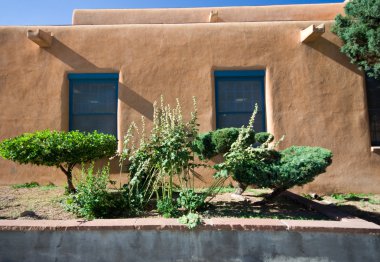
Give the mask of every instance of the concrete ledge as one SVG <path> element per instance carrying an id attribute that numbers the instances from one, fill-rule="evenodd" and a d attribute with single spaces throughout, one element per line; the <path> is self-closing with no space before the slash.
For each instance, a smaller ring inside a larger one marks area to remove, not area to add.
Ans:
<path id="1" fill-rule="evenodd" d="M 201 230 L 224 231 L 286 231 L 309 232 L 326 232 L 349 233 L 366 233 L 380 235 L 380 226 L 360 219 L 350 219 L 339 221 L 282 220 L 276 219 L 251 219 L 229 218 L 214 218 L 212 219 L 206 219 L 203 224 L 196 228 L 197 231 Z M 90 221 L 72 220 L 0 220 L 0 231 L 80 231 L 103 230 L 138 230 L 142 231 L 153 230 L 170 230 L 179 231 L 188 230 L 185 226 L 181 224 L 175 219 L 153 218 L 140 218 L 136 219 L 99 219 Z"/>
<path id="2" fill-rule="evenodd" d="M 380 146 L 375 146 L 371 147 L 371 152 L 376 153 L 380 153 Z"/>

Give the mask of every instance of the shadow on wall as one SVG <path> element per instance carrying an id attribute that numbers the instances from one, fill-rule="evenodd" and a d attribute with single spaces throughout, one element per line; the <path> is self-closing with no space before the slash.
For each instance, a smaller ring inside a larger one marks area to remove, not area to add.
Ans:
<path id="1" fill-rule="evenodd" d="M 44 49 L 53 56 L 72 68 L 74 72 L 83 73 L 100 73 L 115 72 L 115 68 L 100 68 L 54 37 L 52 47 Z M 153 121 L 153 104 L 124 84 L 119 81 L 119 99 L 124 103 L 146 117 L 146 118 Z M 68 118 L 69 110 L 68 105 L 69 93 L 68 88 L 69 84 L 66 75 L 61 87 L 61 103 L 62 121 L 61 126 L 63 130 L 68 130 Z"/>
<path id="2" fill-rule="evenodd" d="M 52 47 L 44 49 L 44 50 L 73 69 L 72 72 L 85 73 L 102 73 L 115 72 L 115 68 L 100 68 L 78 53 L 54 37 Z M 153 120 L 153 104 L 124 84 L 119 82 L 119 100 L 124 103 L 144 116 L 149 120 Z M 61 91 L 61 129 L 68 131 L 69 127 L 69 82 L 66 73 L 62 82 Z M 118 159 L 116 158 L 110 162 L 111 173 L 119 173 Z M 108 159 L 97 161 L 98 167 L 107 163 Z"/>
<path id="3" fill-rule="evenodd" d="M 94 64 L 85 58 L 57 39 L 53 37 L 53 42 L 51 47 L 49 48 L 43 49 L 45 50 L 52 55 L 67 65 L 71 67 L 75 70 L 81 70 L 79 71 L 88 70 L 90 74 L 90 72 L 93 71 L 99 72 L 100 68 L 99 68 Z"/>
<path id="4" fill-rule="evenodd" d="M 53 37 L 53 42 L 51 48 L 44 48 L 44 50 L 68 66 L 73 68 L 72 72 L 85 73 L 97 73 L 101 72 L 103 73 L 112 72 L 116 71 L 111 68 L 100 68 L 85 58 L 57 39 Z M 69 82 L 65 73 L 64 78 L 62 82 L 61 91 L 61 100 L 60 98 L 62 116 L 61 117 L 61 129 L 68 131 L 69 127 Z"/>
<path id="5" fill-rule="evenodd" d="M 153 119 L 153 104 L 149 101 L 124 84 L 120 82 L 119 83 L 119 100 L 135 110 L 148 119 L 152 121 Z"/>
<path id="6" fill-rule="evenodd" d="M 362 72 L 358 69 L 356 65 L 352 64 L 347 56 L 340 51 L 340 47 L 334 43 L 322 37 L 319 37 L 318 39 L 313 42 L 309 43 L 307 43 L 308 46 L 312 48 L 333 60 L 337 63 L 345 67 L 351 71 L 359 75 L 362 75 Z"/>

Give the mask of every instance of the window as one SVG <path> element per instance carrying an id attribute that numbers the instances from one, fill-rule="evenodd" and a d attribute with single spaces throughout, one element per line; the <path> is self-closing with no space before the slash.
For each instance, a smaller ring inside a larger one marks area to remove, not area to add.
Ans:
<path id="1" fill-rule="evenodd" d="M 255 119 L 254 130 L 258 132 L 266 131 L 265 110 L 265 104 L 264 83 L 265 71 L 258 70 L 256 71 L 218 71 L 214 72 L 215 78 L 216 115 L 216 128 L 235 127 L 240 127 L 243 125 L 247 125 L 250 117 L 251 117 L 255 103 L 258 103 L 258 112 Z"/>
<path id="2" fill-rule="evenodd" d="M 117 136 L 117 111 L 118 89 L 118 74 L 114 73 L 107 74 L 69 74 L 69 114 L 69 130 L 78 130 L 84 132 L 89 132 L 96 131 Z"/>
<path id="3" fill-rule="evenodd" d="M 380 146 L 380 80 L 377 80 L 373 78 L 367 77 L 366 79 L 367 99 L 369 116 L 369 120 L 371 137 L 371 144 L 374 146 Z"/>

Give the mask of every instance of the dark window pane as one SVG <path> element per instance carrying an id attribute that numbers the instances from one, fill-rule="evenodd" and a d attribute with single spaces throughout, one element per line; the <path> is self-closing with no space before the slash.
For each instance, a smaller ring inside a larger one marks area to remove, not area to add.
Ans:
<path id="1" fill-rule="evenodd" d="M 73 82 L 73 114 L 88 113 L 116 113 L 117 109 L 116 86 L 118 82 L 112 81 L 96 80 L 80 81 L 78 80 Z"/>
<path id="2" fill-rule="evenodd" d="M 369 109 L 380 109 L 380 80 L 375 80 L 377 79 L 367 77 L 367 91 L 368 105 Z"/>
<path id="3" fill-rule="evenodd" d="M 380 80 L 377 80 L 373 78 L 367 77 L 366 79 L 367 99 L 368 103 L 368 107 L 370 126 L 371 137 L 372 145 L 379 146 L 380 146 Z"/>
<path id="4" fill-rule="evenodd" d="M 72 130 L 78 130 L 82 132 L 92 132 L 96 130 L 97 131 L 101 133 L 112 134 L 116 135 L 117 131 L 116 129 L 117 125 L 116 119 L 116 115 L 73 115 L 72 118 Z"/>
<path id="5" fill-rule="evenodd" d="M 258 113 L 255 120 L 254 129 L 258 132 L 266 130 L 265 121 L 264 76 L 248 76 L 244 73 L 248 71 L 241 71 L 243 76 L 239 76 L 239 71 L 234 71 L 232 76 L 225 76 L 218 74 L 215 79 L 216 87 L 216 106 L 217 128 L 234 127 L 240 127 L 244 125 L 247 125 L 256 103 L 258 104 Z M 220 73 L 224 73 L 221 70 Z"/>
<path id="6" fill-rule="evenodd" d="M 88 75 L 79 74 L 70 79 L 70 130 L 78 130 L 84 132 L 88 132 L 97 131 L 103 133 L 111 134 L 117 136 L 117 92 L 118 78 L 110 78 L 108 74 L 104 78 L 97 75 L 88 74 Z"/>
<path id="7" fill-rule="evenodd" d="M 371 135 L 372 145 L 376 146 L 380 146 L 380 110 L 369 110 L 369 115 L 370 127 Z"/>
<path id="8" fill-rule="evenodd" d="M 253 79 L 254 80 L 239 80 L 239 78 L 229 78 L 227 79 L 219 79 L 217 84 L 218 88 L 217 96 L 218 102 L 218 112 L 252 112 L 255 103 L 258 103 L 259 109 L 261 111 L 263 106 L 262 103 L 263 99 L 262 86 L 262 81 Z"/>
<path id="9" fill-rule="evenodd" d="M 242 125 L 247 126 L 250 118 L 252 114 L 250 113 L 227 114 L 220 113 L 222 114 L 218 114 L 218 118 L 217 120 L 218 124 L 218 128 L 233 127 L 241 127 Z M 258 113 L 255 118 L 254 126 L 254 130 L 257 132 L 261 132 L 266 130 L 263 130 L 263 120 L 262 113 Z"/>

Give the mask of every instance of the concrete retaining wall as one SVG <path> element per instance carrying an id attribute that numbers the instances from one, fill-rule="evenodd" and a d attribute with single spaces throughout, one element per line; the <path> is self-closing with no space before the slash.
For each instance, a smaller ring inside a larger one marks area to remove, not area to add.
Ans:
<path id="1" fill-rule="evenodd" d="M 209 220 L 195 230 L 189 230 L 175 220 L 155 219 L 127 219 L 125 220 L 97 220 L 89 222 L 73 221 L 0 221 L 0 261 L 72 261 L 176 261 L 312 261 L 380 261 L 380 227 L 369 222 L 357 221 L 346 222 L 332 221 L 299 221 L 244 219 L 217 219 Z"/>

